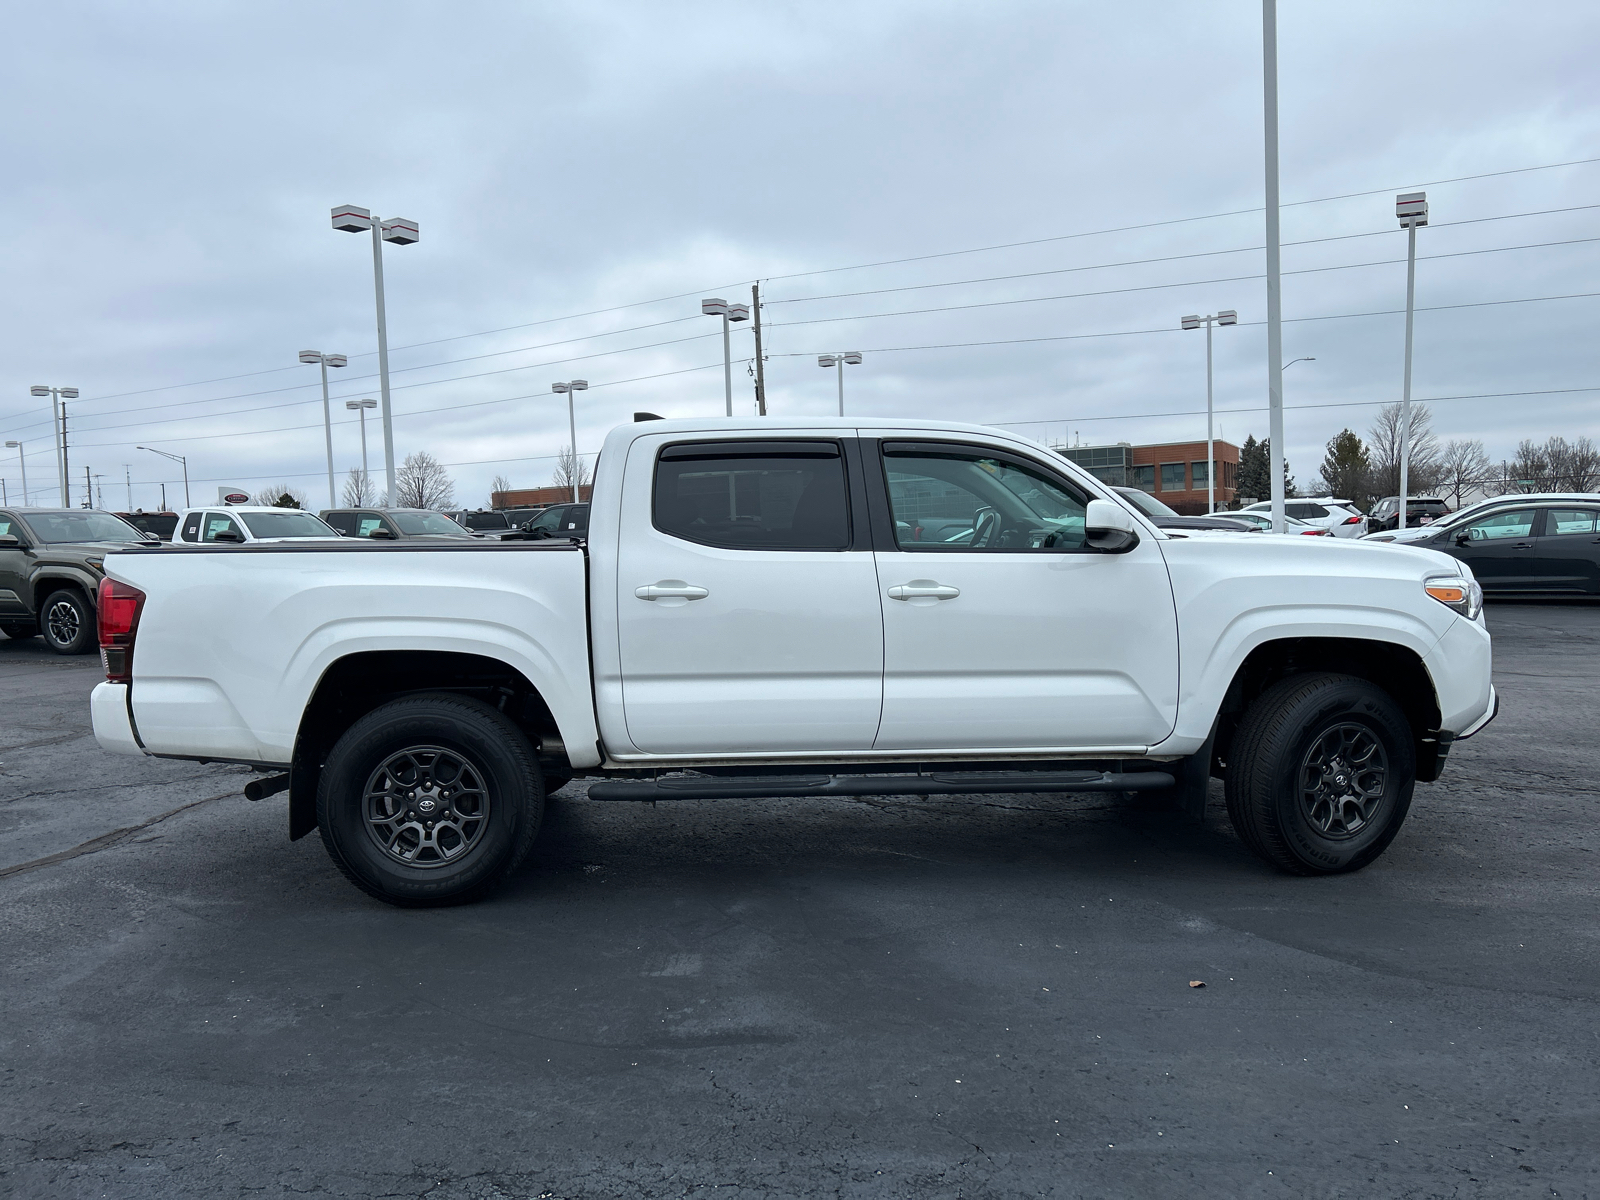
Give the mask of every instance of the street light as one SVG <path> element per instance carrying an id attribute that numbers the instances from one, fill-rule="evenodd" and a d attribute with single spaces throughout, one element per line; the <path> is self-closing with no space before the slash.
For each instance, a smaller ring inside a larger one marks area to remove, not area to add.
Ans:
<path id="1" fill-rule="evenodd" d="M 1300 361 L 1317 361 L 1315 357 L 1306 356 L 1308 357 L 1302 357 L 1292 360 L 1281 368 L 1282 371 L 1285 371 L 1291 366 Z"/>
<path id="2" fill-rule="evenodd" d="M 346 401 L 345 406 L 348 410 L 359 411 L 360 417 L 362 455 L 362 487 L 360 501 L 364 502 L 367 494 L 366 489 L 370 481 L 368 466 L 367 443 L 365 432 L 365 411 L 377 407 L 377 401 L 369 397 L 357 400 Z"/>
<path id="3" fill-rule="evenodd" d="M 58 483 L 63 507 L 69 507 L 68 468 L 65 407 L 61 400 L 78 398 L 80 392 L 76 388 L 35 385 L 30 388 L 30 395 L 40 398 L 47 396 L 52 397 L 53 428 L 58 470 Z"/>
<path id="4" fill-rule="evenodd" d="M 557 394 L 564 394 L 568 397 L 569 413 L 569 435 L 571 439 L 571 468 L 570 481 L 572 488 L 572 502 L 577 503 L 580 499 L 579 491 L 580 461 L 576 448 L 574 403 L 573 393 L 589 389 L 587 380 L 573 380 L 566 382 L 557 382 L 552 384 L 552 391 Z M 729 413 L 731 417 L 731 398 Z"/>
<path id="5" fill-rule="evenodd" d="M 722 317 L 722 326 L 725 366 L 725 388 L 726 414 L 729 418 L 733 415 L 731 373 L 731 355 L 729 331 L 730 322 L 748 321 L 750 314 L 749 305 L 731 304 L 721 298 L 708 298 L 702 300 L 702 314 L 707 315 L 714 315 Z"/>
<path id="6" fill-rule="evenodd" d="M 324 409 L 327 467 L 330 507 L 337 505 L 334 480 L 334 464 L 331 431 L 331 416 L 328 387 L 327 367 L 341 368 L 347 365 L 347 356 L 340 354 L 326 354 L 313 350 L 304 350 L 299 353 L 299 362 L 309 364 L 320 364 L 321 370 L 322 394 Z"/>
<path id="7" fill-rule="evenodd" d="M 349 232 L 372 231 L 382 424 L 385 450 L 388 506 L 395 507 L 396 486 L 388 362 L 382 243 L 386 241 L 402 245 L 413 244 L 419 240 L 419 230 L 416 221 L 396 218 L 385 221 L 367 209 L 345 204 L 332 210 L 333 229 Z"/>
<path id="8" fill-rule="evenodd" d="M 22 504 L 27 507 L 28 501 L 28 490 L 23 445 L 21 441 L 12 440 L 5 443 L 6 448 L 17 448 L 19 457 L 19 466 L 21 471 L 23 494 Z"/>
<path id="9" fill-rule="evenodd" d="M 1425 191 L 1396 195 L 1396 216 L 1408 235 L 1407 281 L 1400 460 L 1399 511 L 1397 528 L 1405 529 L 1407 525 L 1409 474 L 1409 410 L 1412 372 L 1416 229 L 1428 225 L 1428 207 Z"/>
<path id="10" fill-rule="evenodd" d="M 186 457 L 150 447 L 136 446 L 136 449 L 148 451 L 180 463 L 182 467 L 185 490 L 185 508 L 190 507 L 192 503 L 190 499 Z"/>
<path id="11" fill-rule="evenodd" d="M 1206 333 L 1206 352 L 1208 479 L 1208 513 L 1215 511 L 1215 472 L 1214 437 L 1212 324 L 1231 326 L 1237 324 L 1237 310 L 1223 310 L 1215 314 L 1205 316 L 1191 315 L 1183 317 L 1181 323 L 1183 329 L 1188 330 L 1199 328 L 1203 323 Z"/>
<path id="12" fill-rule="evenodd" d="M 825 368 L 837 368 L 838 380 L 838 416 L 844 417 L 843 365 L 858 365 L 864 360 L 861 352 L 848 352 L 838 354 L 826 354 L 818 356 L 818 366 Z"/>

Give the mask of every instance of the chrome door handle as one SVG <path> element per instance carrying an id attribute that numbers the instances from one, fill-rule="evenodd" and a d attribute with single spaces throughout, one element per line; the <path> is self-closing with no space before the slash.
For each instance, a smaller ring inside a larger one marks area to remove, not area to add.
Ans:
<path id="1" fill-rule="evenodd" d="M 907 584 L 892 586 L 888 591 L 888 596 L 892 599 L 905 601 L 920 598 L 929 598 L 939 600 L 952 599 L 961 595 L 958 587 L 943 585 L 931 580 L 914 580 Z"/>
<path id="2" fill-rule="evenodd" d="M 680 580 L 662 580 L 654 584 L 641 586 L 635 589 L 636 597 L 643 600 L 671 599 L 694 600 L 705 598 L 710 594 L 707 589 L 686 583 Z"/>

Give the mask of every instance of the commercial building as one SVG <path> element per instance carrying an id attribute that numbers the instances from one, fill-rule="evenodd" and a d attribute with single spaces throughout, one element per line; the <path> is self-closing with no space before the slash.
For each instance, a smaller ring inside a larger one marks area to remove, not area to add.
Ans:
<path id="1" fill-rule="evenodd" d="M 543 506 L 571 502 L 573 489 L 567 485 L 548 485 L 537 488 L 491 492 L 491 507 L 496 510 L 512 508 Z M 580 500 L 587 503 L 590 499 L 591 485 L 584 484 L 579 487 Z"/>
<path id="2" fill-rule="evenodd" d="M 1056 451 L 1110 485 L 1139 488 L 1153 494 L 1183 516 L 1204 514 L 1208 497 L 1208 471 L 1216 471 L 1215 499 L 1218 509 L 1234 507 L 1240 448 L 1223 440 L 1214 441 L 1214 463 L 1208 468 L 1205 440 L 1145 445 L 1125 443 L 1095 446 L 1055 446 Z"/>

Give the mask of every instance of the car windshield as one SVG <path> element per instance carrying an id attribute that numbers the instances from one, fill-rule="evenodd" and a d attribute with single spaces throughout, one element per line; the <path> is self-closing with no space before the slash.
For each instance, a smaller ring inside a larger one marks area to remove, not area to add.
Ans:
<path id="1" fill-rule="evenodd" d="M 247 512 L 238 514 L 252 535 L 257 538 L 330 538 L 339 536 L 333 529 L 319 518 L 309 513 L 296 510 L 283 510 L 274 512 Z"/>
<path id="2" fill-rule="evenodd" d="M 102 512 L 65 510 L 57 512 L 27 513 L 24 519 L 38 540 L 45 543 L 83 543 L 98 542 L 143 543 L 149 540 L 139 531 L 125 521 L 111 514 Z"/>
<path id="3" fill-rule="evenodd" d="M 501 512 L 483 512 L 479 513 L 464 513 L 460 522 L 469 530 L 475 531 L 496 530 L 506 530 L 511 527 L 510 522 L 505 514 Z"/>
<path id="4" fill-rule="evenodd" d="M 406 535 L 437 535 L 461 537 L 471 537 L 470 533 L 448 517 L 441 513 L 431 512 L 389 512 L 388 517 Z"/>
<path id="5" fill-rule="evenodd" d="M 1128 489 L 1117 489 L 1120 494 L 1144 514 L 1151 517 L 1174 517 L 1180 514 L 1152 496 L 1138 489 L 1126 488 Z"/>

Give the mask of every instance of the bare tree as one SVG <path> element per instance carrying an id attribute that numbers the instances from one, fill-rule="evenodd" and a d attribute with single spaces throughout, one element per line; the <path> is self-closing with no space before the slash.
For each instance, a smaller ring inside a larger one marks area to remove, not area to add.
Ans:
<path id="1" fill-rule="evenodd" d="M 429 452 L 420 451 L 407 455 L 402 466 L 396 473 L 396 506 L 403 508 L 420 508 L 443 509 L 454 504 L 454 484 L 441 464 Z"/>
<path id="2" fill-rule="evenodd" d="M 1470 439 L 1453 439 L 1445 444 L 1440 454 L 1438 487 L 1453 496 L 1455 508 L 1461 508 L 1464 495 L 1479 487 L 1490 487 L 1493 468 L 1481 441 Z"/>
<path id="3" fill-rule="evenodd" d="M 1368 446 L 1371 458 L 1373 490 L 1379 497 L 1399 494 L 1402 405 L 1394 402 L 1381 408 L 1369 433 Z M 1431 491 L 1438 485 L 1440 450 L 1438 440 L 1431 427 L 1431 412 L 1424 403 L 1412 403 L 1410 413 L 1408 489 L 1413 496 Z"/>
<path id="4" fill-rule="evenodd" d="M 348 507 L 374 507 L 378 502 L 377 489 L 367 472 L 360 468 L 351 468 L 343 485 L 342 494 L 343 504 Z"/>
<path id="5" fill-rule="evenodd" d="M 1600 475 L 1600 453 L 1589 438 L 1581 436 L 1571 443 L 1556 435 L 1546 442 L 1545 453 L 1549 463 L 1551 491 L 1590 492 Z"/>
<path id="6" fill-rule="evenodd" d="M 512 487 L 511 481 L 502 474 L 495 474 L 490 483 L 490 506 L 495 508 L 496 496 L 511 491 Z"/>
<path id="7" fill-rule="evenodd" d="M 252 499 L 252 503 L 256 505 L 284 508 L 301 509 L 305 507 L 306 494 L 302 489 L 286 484 L 274 484 L 260 489 Z"/>
<path id="8" fill-rule="evenodd" d="M 589 466 L 582 456 L 574 455 L 572 447 L 567 446 L 562 448 L 558 458 L 553 479 L 554 486 L 569 488 L 587 486 L 590 481 Z"/>

